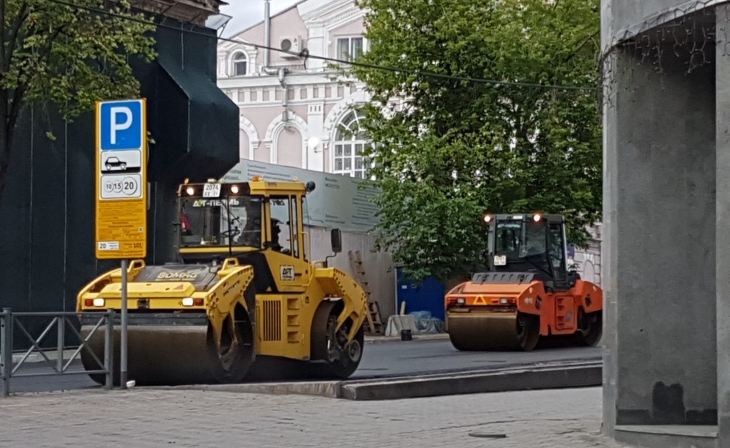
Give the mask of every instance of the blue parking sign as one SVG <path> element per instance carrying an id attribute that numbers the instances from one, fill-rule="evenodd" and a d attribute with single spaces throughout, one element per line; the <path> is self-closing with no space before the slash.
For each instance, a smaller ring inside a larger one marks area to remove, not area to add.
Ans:
<path id="1" fill-rule="evenodd" d="M 141 150 L 144 136 L 144 120 L 142 102 L 141 100 L 128 100 L 126 101 L 120 101 L 104 102 L 100 104 L 99 113 L 100 139 L 100 151 L 108 151 Z"/>

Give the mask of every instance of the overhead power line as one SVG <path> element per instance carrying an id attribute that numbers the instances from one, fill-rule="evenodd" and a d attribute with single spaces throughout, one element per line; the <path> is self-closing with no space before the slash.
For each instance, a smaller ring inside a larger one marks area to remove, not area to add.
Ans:
<path id="1" fill-rule="evenodd" d="M 365 63 L 309 54 L 305 49 L 302 53 L 292 52 L 273 47 L 216 36 L 217 41 L 231 42 L 240 45 L 257 49 L 263 49 L 322 61 L 398 73 L 410 74 L 422 77 L 428 77 L 482 84 L 501 85 L 519 87 L 559 90 L 596 91 L 600 88 L 598 87 L 541 84 L 515 81 L 503 81 L 488 79 L 450 75 L 414 69 L 406 69 L 381 65 Z M 179 32 L 211 38 L 209 34 L 193 30 L 185 29 L 128 16 L 114 13 L 106 10 L 78 5 L 61 0 L 48 0 L 48 1 L 75 9 L 82 10 L 157 27 L 173 30 Z"/>

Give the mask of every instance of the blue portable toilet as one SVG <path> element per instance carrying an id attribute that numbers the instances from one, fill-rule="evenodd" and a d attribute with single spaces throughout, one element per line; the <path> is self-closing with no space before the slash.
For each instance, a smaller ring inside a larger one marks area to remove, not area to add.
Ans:
<path id="1" fill-rule="evenodd" d="M 420 284 L 403 279 L 402 267 L 396 268 L 396 283 L 397 287 L 396 302 L 397 306 L 396 310 L 396 314 L 400 313 L 401 304 L 406 301 L 406 314 L 417 311 L 427 311 L 431 313 L 432 317 L 437 318 L 444 322 L 445 316 L 444 301 L 445 291 L 445 287 L 441 282 L 434 278 L 428 277 Z"/>

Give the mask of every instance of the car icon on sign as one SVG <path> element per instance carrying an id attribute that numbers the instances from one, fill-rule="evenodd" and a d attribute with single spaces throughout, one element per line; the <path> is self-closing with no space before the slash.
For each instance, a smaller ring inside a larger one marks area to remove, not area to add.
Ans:
<path id="1" fill-rule="evenodd" d="M 120 160 L 116 157 L 113 156 L 106 159 L 105 163 L 105 167 L 107 171 L 126 171 L 126 162 Z"/>

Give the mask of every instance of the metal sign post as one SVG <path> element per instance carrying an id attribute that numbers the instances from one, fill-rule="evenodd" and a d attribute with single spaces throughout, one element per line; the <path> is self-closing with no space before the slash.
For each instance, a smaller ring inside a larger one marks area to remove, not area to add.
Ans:
<path id="1" fill-rule="evenodd" d="M 127 389 L 128 373 L 128 333 L 127 329 L 128 309 L 128 296 L 127 292 L 128 272 L 128 260 L 125 259 L 121 261 L 122 278 L 121 311 L 121 330 L 120 353 L 120 385 L 123 389 Z"/>
<path id="2" fill-rule="evenodd" d="M 112 259 L 121 260 L 122 297 L 121 302 L 120 385 L 122 389 L 127 389 L 128 355 L 128 285 L 129 259 L 145 258 L 147 254 L 147 176 L 146 99 L 97 102 L 96 113 L 96 165 L 97 169 L 96 184 L 96 259 Z M 112 304 L 108 308 L 116 307 Z"/>

